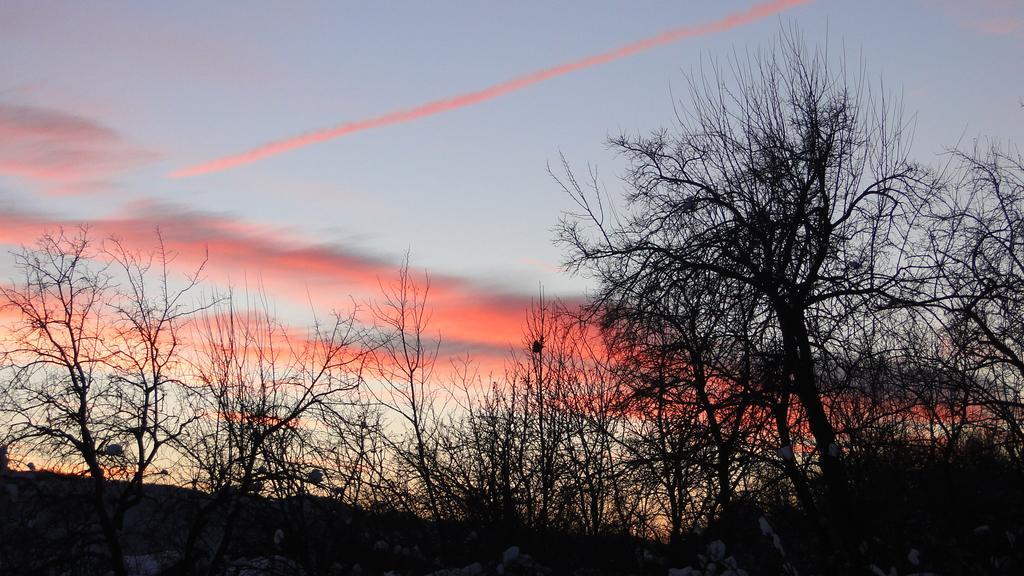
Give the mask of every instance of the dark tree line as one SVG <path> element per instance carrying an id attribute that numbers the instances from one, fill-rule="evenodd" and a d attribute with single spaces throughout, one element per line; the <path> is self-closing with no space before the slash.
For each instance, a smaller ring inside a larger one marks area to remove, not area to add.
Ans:
<path id="1" fill-rule="evenodd" d="M 1008 574 L 1023 567 L 1015 541 L 1024 535 L 1024 160 L 1016 149 L 989 144 L 953 151 L 941 169 L 914 162 L 900 102 L 864 74 L 784 33 L 777 45 L 693 78 L 677 126 L 647 135 L 623 135 L 610 142 L 626 161 L 625 196 L 615 199 L 566 168 L 559 180 L 580 209 L 563 217 L 558 235 L 571 269 L 594 279 L 596 291 L 583 307 L 539 297 L 526 313 L 522 343 L 512 346 L 504 374 L 478 374 L 471 360 L 445 365 L 438 357 L 440 337 L 430 325 L 429 281 L 403 265 L 377 301 L 333 313 L 300 335 L 277 322 L 262 296 L 199 294 L 202 267 L 179 279 L 170 272 L 174 256 L 161 247 L 147 255 L 70 231 L 48 235 L 16 257 L 22 277 L 2 289 L 4 304 L 19 318 L 3 336 L 2 435 L 15 468 L 34 461 L 86 479 L 81 498 L 89 505 L 73 529 L 92 536 L 77 545 L 78 569 L 128 574 L 134 527 L 127 520 L 160 481 L 190 488 L 168 546 L 180 574 L 218 574 L 239 556 L 254 521 L 253 501 L 277 501 L 276 519 L 291 537 L 288 552 L 308 573 L 326 573 L 335 558 L 315 545 L 325 525 L 370 514 L 404 513 L 423 520 L 435 549 L 464 547 L 469 527 L 542 546 L 563 537 L 628 538 L 647 543 L 629 570 L 665 571 L 658 553 L 710 575 L 743 566 L 751 573 L 858 573 L 930 570 Z M 49 569 L 4 548 L 0 565 Z M 66 540 L 40 534 L 38 542 L 64 546 Z"/>

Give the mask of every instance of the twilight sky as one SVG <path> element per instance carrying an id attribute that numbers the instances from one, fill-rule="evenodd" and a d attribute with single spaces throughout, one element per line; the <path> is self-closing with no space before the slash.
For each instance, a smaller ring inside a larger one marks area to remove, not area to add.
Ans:
<path id="1" fill-rule="evenodd" d="M 569 201 L 546 171 L 562 152 L 580 170 L 592 164 L 612 194 L 620 189 L 621 164 L 603 143 L 610 134 L 653 130 L 674 121 L 673 103 L 686 107 L 684 75 L 709 60 L 765 45 L 784 25 L 797 24 L 813 46 L 829 38 L 831 49 L 865 61 L 869 73 L 903 96 L 907 115 L 916 121 L 915 156 L 936 164 L 943 149 L 982 135 L 1019 143 L 1024 130 L 1024 3 L 1019 0 L 693 1 L 348 2 L 140 3 L 13 1 L 0 3 L 0 267 L 2 280 L 13 276 L 8 252 L 53 226 L 89 223 L 100 234 L 114 233 L 140 248 L 151 246 L 156 225 L 184 266 L 210 251 L 209 279 L 216 284 L 263 284 L 282 314 L 302 322 L 302 311 L 329 309 L 375 293 L 379 278 L 391 278 L 406 248 L 415 268 L 431 270 L 436 324 L 452 349 L 499 353 L 518 338 L 524 307 L 541 284 L 549 294 L 576 295 L 586 291 L 588 281 L 559 273 L 560 250 L 552 244 L 552 228 Z"/>

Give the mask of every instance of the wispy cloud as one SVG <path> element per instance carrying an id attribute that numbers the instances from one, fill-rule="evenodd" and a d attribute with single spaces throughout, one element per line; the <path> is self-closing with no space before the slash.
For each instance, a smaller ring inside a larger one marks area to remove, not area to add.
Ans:
<path id="1" fill-rule="evenodd" d="M 932 10 L 938 9 L 941 14 L 957 23 L 961 27 L 980 35 L 992 37 L 1024 36 L 1024 5 L 1018 0 L 974 0 L 967 2 L 960 0 L 918 0 L 918 3 Z"/>
<path id="2" fill-rule="evenodd" d="M 14 176 L 45 186 L 47 191 L 68 193 L 94 190 L 114 174 L 155 158 L 154 154 L 129 145 L 116 131 L 96 121 L 57 110 L 27 105 L 0 104 L 0 175 Z"/>
<path id="3" fill-rule="evenodd" d="M 991 36 L 1003 36 L 1016 35 L 1024 33 L 1024 18 L 1019 18 L 1007 17 L 1005 18 L 994 18 L 974 20 L 969 20 L 965 22 L 965 26 L 983 34 Z"/>
<path id="4" fill-rule="evenodd" d="M 812 0 L 775 0 L 757 4 L 743 11 L 734 12 L 718 20 L 693 26 L 678 27 L 613 50 L 531 73 L 479 90 L 362 120 L 269 143 L 248 151 L 176 170 L 170 176 L 177 178 L 188 177 L 230 169 L 299 148 L 380 127 L 407 122 L 487 101 L 575 71 L 604 64 L 689 38 L 721 32 L 753 22 L 805 3 Z"/>

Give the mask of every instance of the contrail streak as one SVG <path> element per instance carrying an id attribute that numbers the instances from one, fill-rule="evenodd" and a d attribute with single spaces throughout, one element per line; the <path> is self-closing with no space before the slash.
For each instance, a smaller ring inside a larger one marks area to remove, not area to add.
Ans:
<path id="1" fill-rule="evenodd" d="M 694 26 L 679 27 L 610 51 L 528 74 L 479 90 L 370 118 L 269 143 L 242 153 L 179 169 L 169 174 L 173 178 L 183 178 L 226 170 L 299 148 L 379 127 L 406 122 L 486 101 L 571 72 L 603 64 L 688 38 L 720 32 L 756 21 L 793 7 L 807 3 L 813 0 L 774 0 L 757 4 L 744 11 L 732 13 L 718 20 Z"/>

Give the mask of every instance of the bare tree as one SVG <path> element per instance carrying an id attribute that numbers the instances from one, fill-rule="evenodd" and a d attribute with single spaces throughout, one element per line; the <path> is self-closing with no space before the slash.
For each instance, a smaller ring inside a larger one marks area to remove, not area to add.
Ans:
<path id="1" fill-rule="evenodd" d="M 977 146 L 970 152 L 955 151 L 952 156 L 958 168 L 945 204 L 933 212 L 929 232 L 920 252 L 922 264 L 912 301 L 931 313 L 936 324 L 941 326 L 946 348 L 956 352 L 946 360 L 969 375 L 963 379 L 959 391 L 974 398 L 963 397 L 963 402 L 982 406 L 1001 421 L 1005 448 L 1024 469 L 1021 447 L 1024 437 L 1024 329 L 1019 319 L 1024 312 L 1024 160 L 1020 155 L 993 145 L 986 149 Z"/>
<path id="2" fill-rule="evenodd" d="M 184 565 L 189 569 L 205 555 L 199 546 L 213 527 L 217 528 L 206 566 L 210 574 L 216 573 L 230 545 L 247 497 L 266 493 L 293 494 L 330 481 L 306 456 L 316 423 L 326 421 L 354 399 L 350 396 L 362 383 L 366 357 L 363 334 L 355 320 L 355 309 L 347 314 L 336 313 L 328 323 L 315 323 L 304 335 L 293 332 L 272 317 L 267 299 L 260 297 L 253 301 L 227 296 L 220 305 L 204 313 L 197 324 L 191 369 L 192 402 L 200 415 L 178 446 L 187 457 L 192 484 L 211 495 L 193 517 L 185 545 Z"/>
<path id="3" fill-rule="evenodd" d="M 122 539 L 126 512 L 141 501 L 144 483 L 169 442 L 173 442 L 195 416 L 180 411 L 174 400 L 181 385 L 181 327 L 198 309 L 189 298 L 200 279 L 201 265 L 175 286 L 167 269 L 175 257 L 159 242 L 157 250 L 149 253 L 132 252 L 114 238 L 98 249 L 83 229 L 73 234 L 63 230 L 42 236 L 34 249 L 27 249 L 16 255 L 16 265 L 24 277 L 14 285 L 0 288 L 5 305 L 13 309 L 20 320 L 9 336 L 5 357 L 12 372 L 7 411 L 21 441 L 52 457 L 54 465 L 66 471 L 85 474 L 92 482 L 92 501 L 115 574 L 125 574 Z"/>
<path id="4" fill-rule="evenodd" d="M 523 389 L 518 386 L 494 380 L 485 383 L 468 365 L 458 366 L 452 388 L 457 392 L 455 413 L 449 415 L 447 433 L 441 437 L 444 455 L 448 461 L 449 475 L 461 496 L 462 518 L 511 533 L 523 525 L 527 507 L 525 501 L 529 491 L 527 485 L 529 472 L 526 468 L 529 439 L 523 414 Z"/>
<path id="5" fill-rule="evenodd" d="M 510 385 L 520 387 L 521 411 L 527 451 L 524 472 L 529 475 L 524 480 L 526 512 L 525 519 L 531 527 L 544 531 L 560 513 L 561 503 L 555 501 L 557 488 L 566 472 L 565 454 L 566 430 L 565 411 L 561 405 L 568 379 L 572 352 L 571 334 L 559 322 L 555 308 L 541 296 L 532 305 L 527 315 L 522 348 L 513 351 L 509 373 L 506 378 Z"/>
<path id="6" fill-rule="evenodd" d="M 691 99 L 685 105 L 677 134 L 660 131 L 648 137 L 620 137 L 611 142 L 630 160 L 625 214 L 610 219 L 598 190 L 592 196 L 570 173 L 563 185 L 582 210 L 564 218 L 559 238 L 570 250 L 568 264 L 577 271 L 585 269 L 596 275 L 606 290 L 640 283 L 649 277 L 706 273 L 743 285 L 777 333 L 781 356 L 780 387 L 798 401 L 811 435 L 829 495 L 827 508 L 833 529 L 843 532 L 854 517 L 835 426 L 819 384 L 816 358 L 829 324 L 843 320 L 845 311 L 863 305 L 872 297 L 893 286 L 902 273 L 901 252 L 923 201 L 919 190 L 929 191 L 924 172 L 906 158 L 906 127 L 900 119 L 898 103 L 873 94 L 861 80 L 849 81 L 846 67 L 832 68 L 827 54 L 807 51 L 795 34 L 784 34 L 777 49 L 731 62 L 731 75 L 725 76 L 717 68 L 691 81 Z"/>
<path id="7" fill-rule="evenodd" d="M 381 285 L 383 300 L 372 305 L 373 315 L 379 329 L 380 341 L 373 347 L 374 374 L 379 381 L 379 388 L 371 386 L 369 392 L 406 426 L 411 436 L 404 441 L 391 441 L 399 458 L 411 467 L 422 486 L 427 511 L 435 520 L 441 516 L 439 488 L 436 484 L 433 472 L 436 467 L 436 432 L 437 416 L 435 402 L 438 390 L 433 375 L 441 338 L 431 335 L 429 325 L 432 312 L 427 303 L 430 289 L 430 280 L 426 275 L 421 283 L 411 276 L 407 257 L 399 270 L 397 281 L 390 285 Z"/>
<path id="8" fill-rule="evenodd" d="M 382 409 L 369 394 L 361 394 L 351 405 L 332 410 L 327 414 L 323 423 L 327 428 L 327 433 L 319 436 L 318 441 L 311 446 L 316 460 L 332 482 L 331 495 L 341 502 L 354 508 L 379 509 L 393 502 L 395 494 L 395 481 L 388 473 L 389 446 L 385 440 L 387 436 L 385 415 Z"/>
<path id="9" fill-rule="evenodd" d="M 565 429 L 564 448 L 567 472 L 564 491 L 570 496 L 568 518 L 576 520 L 566 527 L 587 534 L 601 534 L 616 530 L 626 532 L 632 520 L 623 502 L 622 465 L 622 451 L 619 442 L 624 428 L 623 391 L 618 373 L 614 349 L 608 345 L 598 326 L 590 321 L 590 316 L 556 301 L 556 321 L 565 335 L 564 381 L 556 404 L 564 413 L 563 420 Z"/>

